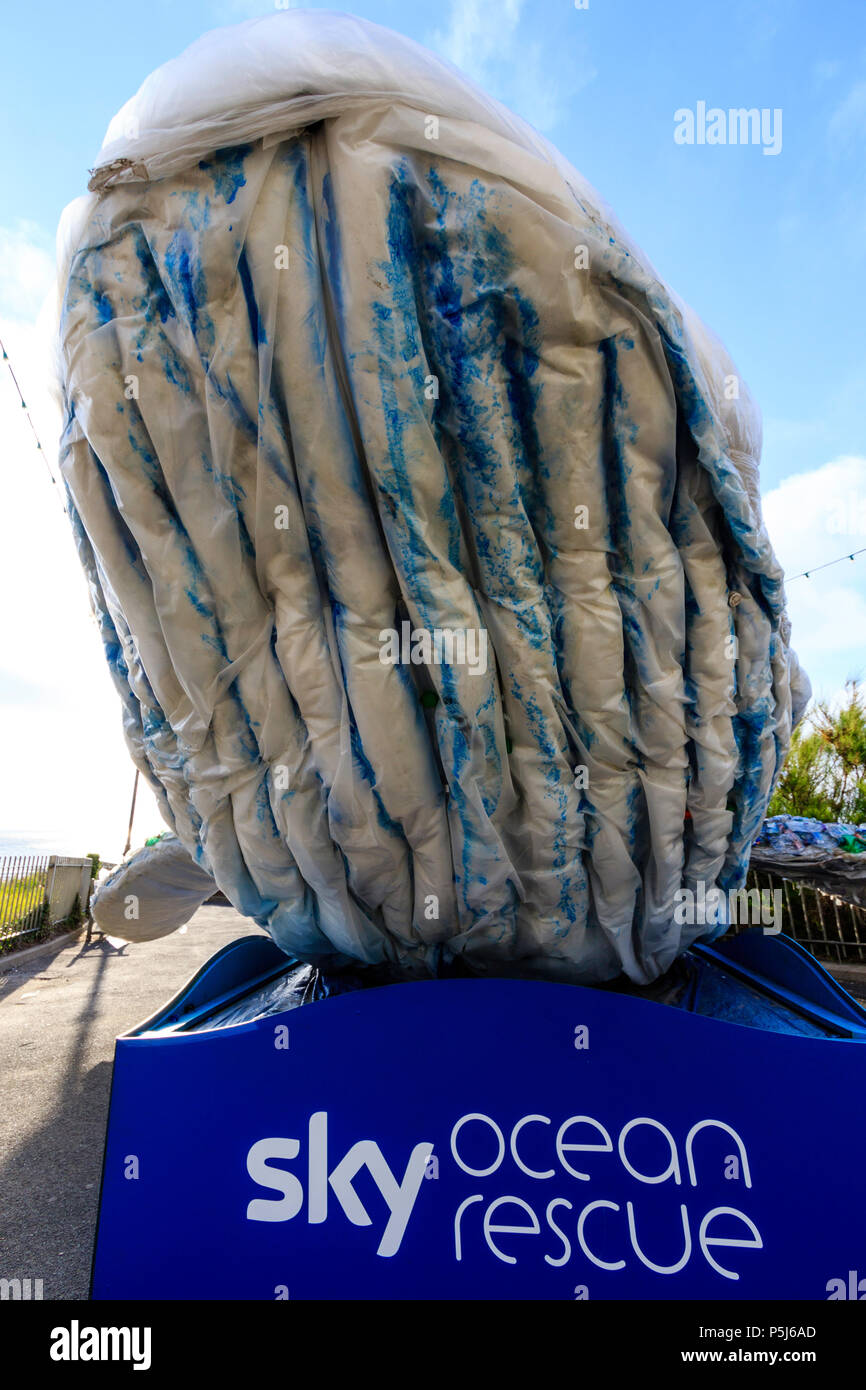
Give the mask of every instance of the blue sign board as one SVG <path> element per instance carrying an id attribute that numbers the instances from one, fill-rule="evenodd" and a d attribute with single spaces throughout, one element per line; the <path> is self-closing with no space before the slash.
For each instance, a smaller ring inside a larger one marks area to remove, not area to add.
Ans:
<path id="1" fill-rule="evenodd" d="M 618 993 L 548 983 L 454 980 L 396 985 L 347 994 L 222 1030 L 121 1038 L 117 1047 L 93 1287 L 96 1299 L 822 1299 L 866 1295 L 866 1212 L 858 1197 L 866 1170 L 865 1049 L 858 1041 L 778 1034 L 687 1013 Z"/>

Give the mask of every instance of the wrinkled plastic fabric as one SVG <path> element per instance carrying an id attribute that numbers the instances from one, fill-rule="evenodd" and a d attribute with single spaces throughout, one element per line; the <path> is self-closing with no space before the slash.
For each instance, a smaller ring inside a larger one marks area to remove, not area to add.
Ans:
<path id="1" fill-rule="evenodd" d="M 718 968 L 714 963 L 690 953 L 681 958 L 663 982 L 642 991 L 660 1003 L 688 1012 L 737 1024 L 795 1036 L 824 1037 L 832 1034 L 832 1028 L 822 1027 Z M 290 966 L 284 974 L 200 1017 L 191 1023 L 174 1024 L 171 1029 L 185 1032 L 210 1031 L 259 1020 L 364 987 L 366 981 L 361 975 L 326 975 L 310 965 Z"/>
<path id="2" fill-rule="evenodd" d="M 236 1000 L 232 1000 L 212 1013 L 207 1013 L 188 1030 L 185 1026 L 183 1031 L 213 1030 L 257 1020 L 365 987 L 366 982 L 361 976 L 350 973 L 327 975 L 312 966 L 303 964 L 289 967 L 285 973 Z"/>
<path id="3" fill-rule="evenodd" d="M 212 877 L 197 864 L 175 836 L 167 836 L 127 857 L 99 883 L 91 898 L 90 911 L 96 926 L 106 935 L 132 942 L 151 940 L 167 935 L 187 923 L 202 904 L 216 892 L 216 885 Z"/>
<path id="4" fill-rule="evenodd" d="M 762 522 L 757 478 L 761 418 L 725 350 L 663 283 L 583 178 L 527 126 L 408 40 L 346 16 L 291 11 L 209 35 L 149 79 L 113 122 L 87 198 L 72 207 L 61 229 L 61 372 L 67 417 L 61 460 L 77 542 L 124 714 L 127 743 L 181 841 L 240 911 L 264 925 L 289 955 L 333 968 L 364 961 L 423 976 L 460 957 L 470 969 L 585 982 L 656 978 L 703 928 L 673 922 L 674 893 L 682 886 L 737 887 L 809 687 L 788 644 L 782 577 Z M 407 630 L 460 632 L 486 644 L 486 663 L 382 661 L 384 637 Z"/>

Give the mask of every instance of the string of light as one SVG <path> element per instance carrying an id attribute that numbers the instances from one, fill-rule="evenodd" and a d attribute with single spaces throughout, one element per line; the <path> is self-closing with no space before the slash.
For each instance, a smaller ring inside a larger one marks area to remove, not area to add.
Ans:
<path id="1" fill-rule="evenodd" d="M 52 484 L 56 488 L 56 480 L 48 463 L 47 457 L 39 439 L 37 431 L 24 397 L 10 358 L 3 342 L 0 339 L 0 350 L 2 350 L 2 359 L 6 364 L 17 392 L 22 408 L 25 413 L 38 450 L 42 456 Z"/>
<path id="2" fill-rule="evenodd" d="M 847 559 L 853 562 L 857 556 L 866 553 L 866 547 L 865 547 L 850 553 L 844 554 L 832 560 L 813 567 L 808 570 L 792 576 L 785 576 L 785 582 L 790 583 L 793 579 L 804 578 L 811 578 L 812 574 L 837 564 Z"/>

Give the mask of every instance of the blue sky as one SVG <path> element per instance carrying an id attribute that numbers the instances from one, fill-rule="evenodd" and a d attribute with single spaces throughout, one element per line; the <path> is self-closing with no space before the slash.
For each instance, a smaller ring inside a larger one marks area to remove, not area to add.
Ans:
<path id="1" fill-rule="evenodd" d="M 539 127 L 598 189 L 659 271 L 722 337 L 763 409 L 765 438 L 762 478 L 771 537 L 789 573 L 866 545 L 866 7 L 861 0 L 734 0 L 722 7 L 675 0 L 593 0 L 581 11 L 569 0 L 474 0 L 430 6 L 358 0 L 350 11 L 398 30 L 448 56 L 501 100 Z M 151 0 L 147 6 L 45 2 L 5 8 L 0 97 L 6 138 L 0 148 L 0 326 L 14 349 L 41 433 L 52 434 L 33 329 L 47 288 L 56 223 L 64 205 L 83 191 L 108 121 L 149 72 L 210 28 L 273 12 L 274 4 L 249 0 Z M 818 693 L 833 697 L 848 675 L 866 675 L 866 555 L 789 586 L 794 640 Z M 782 110 L 782 149 L 775 157 L 756 146 L 677 145 L 673 138 L 675 111 L 700 101 L 725 109 L 742 106 Z M 46 729 L 56 712 L 59 741 L 70 734 L 70 698 L 33 655 L 16 662 L 25 624 L 19 614 L 0 645 L 0 702 L 15 719 L 26 704 Z M 19 499 L 32 531 L 18 518 L 6 544 L 6 562 L 34 568 L 48 547 L 66 575 L 64 520 L 49 522 L 49 485 L 27 480 Z M 75 727 L 90 706 L 120 720 L 89 631 L 72 642 L 69 659 L 80 664 L 85 691 Z M 4 474 L 15 479 L 42 466 L 11 413 L 18 408 L 5 379 L 0 384 Z M 70 578 L 59 603 L 59 622 L 74 632 L 85 589 Z M 48 599 L 61 573 L 39 566 L 20 590 Z M 119 741 L 107 752 L 90 731 L 88 761 L 124 759 Z M 124 763 L 104 792 L 113 798 L 130 765 Z"/>

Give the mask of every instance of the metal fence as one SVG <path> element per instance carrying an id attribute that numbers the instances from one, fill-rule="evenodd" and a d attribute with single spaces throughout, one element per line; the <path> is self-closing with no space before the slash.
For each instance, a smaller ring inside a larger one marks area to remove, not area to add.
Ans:
<path id="1" fill-rule="evenodd" d="M 0 950 L 5 942 L 30 935 L 69 918 L 77 895 L 83 912 L 87 911 L 91 882 L 92 860 L 57 856 L 33 855 L 0 857 Z M 866 963 L 866 910 L 810 885 L 781 877 L 763 870 L 750 869 L 746 888 L 782 891 L 784 908 L 783 930 L 816 955 L 837 963 Z"/>
<path id="2" fill-rule="evenodd" d="M 784 909 L 783 930 L 816 955 L 837 963 L 866 963 L 866 910 L 835 895 L 821 891 L 809 884 L 784 878 L 766 871 L 751 869 L 747 879 L 747 888 L 781 890 Z"/>
<path id="3" fill-rule="evenodd" d="M 7 942 L 31 935 L 65 920 L 71 915 L 77 896 L 83 912 L 87 910 L 92 870 L 92 860 L 52 855 L 20 855 L 0 857 L 0 949 Z"/>
<path id="4" fill-rule="evenodd" d="M 34 932 L 42 926 L 47 907 L 47 889 L 49 855 L 35 856 L 13 856 L 0 859 L 0 941 Z"/>

